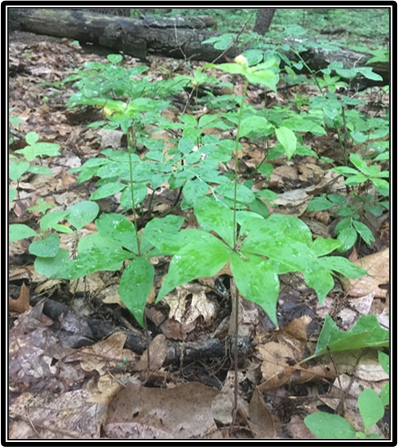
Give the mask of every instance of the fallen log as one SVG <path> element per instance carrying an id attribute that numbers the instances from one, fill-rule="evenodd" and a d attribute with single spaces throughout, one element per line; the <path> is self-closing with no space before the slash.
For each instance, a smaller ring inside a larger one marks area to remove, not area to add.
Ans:
<path id="1" fill-rule="evenodd" d="M 223 35 L 222 33 L 205 30 L 212 22 L 209 16 L 199 17 L 195 19 L 177 18 L 158 19 L 146 17 L 138 19 L 101 14 L 81 9 L 44 9 L 8 8 L 10 27 L 35 33 L 78 40 L 83 43 L 88 42 L 122 52 L 131 56 L 146 60 L 147 55 L 163 56 L 179 59 L 192 59 L 211 62 L 223 55 L 230 58 L 234 57 L 244 49 L 233 46 L 224 53 L 214 48 L 213 44 L 202 44 L 211 37 Z M 317 48 L 308 50 L 300 53 L 310 68 L 314 70 L 326 68 L 328 64 L 334 61 L 342 61 L 345 68 L 365 66 L 372 55 L 358 52 L 343 48 L 338 51 L 330 51 Z M 363 78 L 355 81 L 362 88 L 373 85 L 384 85 L 389 83 L 389 77 L 390 67 L 388 62 L 377 62 L 367 65 L 373 68 L 374 72 L 382 76 L 383 81 L 376 81 Z M 297 56 L 291 52 L 286 55 L 292 60 L 298 61 Z"/>

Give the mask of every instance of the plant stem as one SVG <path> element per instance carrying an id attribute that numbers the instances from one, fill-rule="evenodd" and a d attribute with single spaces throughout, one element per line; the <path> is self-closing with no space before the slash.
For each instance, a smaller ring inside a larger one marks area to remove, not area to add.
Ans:
<path id="1" fill-rule="evenodd" d="M 239 138 L 239 134 L 241 122 L 243 114 L 243 109 L 249 82 L 245 80 L 244 90 L 243 90 L 241 102 L 239 111 L 238 120 L 237 131 L 235 143 L 235 158 L 234 167 L 235 171 L 234 186 L 234 195 L 233 218 L 233 240 L 234 248 L 236 248 L 237 240 L 237 236 L 236 213 L 237 194 L 238 178 L 238 156 Z"/>
<path id="2" fill-rule="evenodd" d="M 127 142 L 128 148 L 129 164 L 130 184 L 130 188 L 132 203 L 135 231 L 136 229 L 137 251 L 139 256 L 141 255 L 140 244 L 138 233 L 137 215 L 136 215 L 134 195 L 133 182 L 133 173 L 132 160 L 131 153 L 132 147 L 130 139 L 130 132 L 127 132 Z M 132 137 L 133 141 L 132 142 L 135 148 L 135 135 L 134 122 L 133 120 L 132 131 Z"/>

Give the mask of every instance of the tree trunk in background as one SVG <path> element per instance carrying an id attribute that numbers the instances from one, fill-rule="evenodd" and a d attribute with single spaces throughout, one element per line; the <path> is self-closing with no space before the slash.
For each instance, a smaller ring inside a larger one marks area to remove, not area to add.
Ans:
<path id="1" fill-rule="evenodd" d="M 88 10 L 94 12 L 111 15 L 115 15 L 125 17 L 130 17 L 130 8 L 85 8 Z"/>
<path id="2" fill-rule="evenodd" d="M 262 8 L 258 10 L 258 11 L 255 24 L 253 31 L 261 35 L 265 35 L 265 34 L 268 30 L 272 21 L 276 8 Z"/>

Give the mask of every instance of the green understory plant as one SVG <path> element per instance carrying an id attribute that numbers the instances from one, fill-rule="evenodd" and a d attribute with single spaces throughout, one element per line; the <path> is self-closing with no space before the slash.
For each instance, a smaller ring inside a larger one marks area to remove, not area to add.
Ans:
<path id="1" fill-rule="evenodd" d="M 27 145 L 23 149 L 15 150 L 16 155 L 9 154 L 9 179 L 16 182 L 26 173 L 48 175 L 53 175 L 52 170 L 48 166 L 35 165 L 31 163 L 37 158 L 52 157 L 60 155 L 59 151 L 60 145 L 52 143 L 39 142 L 39 135 L 35 132 L 29 132 L 25 137 Z M 11 224 L 9 227 L 9 242 L 31 237 L 36 236 L 36 232 L 24 224 Z M 18 192 L 16 188 L 9 188 L 9 204 L 17 197 Z M 41 202 L 40 205 L 42 211 L 45 212 L 48 207 Z"/>
<path id="2" fill-rule="evenodd" d="M 154 268 L 148 259 L 159 254 L 173 256 L 170 267 L 157 297 L 158 302 L 177 286 L 200 277 L 213 276 L 229 262 L 239 291 L 244 297 L 257 303 L 264 308 L 273 323 L 277 326 L 276 305 L 279 293 L 278 274 L 301 271 L 308 285 L 314 288 L 321 303 L 334 284 L 333 275 L 337 272 L 352 278 L 362 276 L 365 271 L 339 256 L 325 256 L 340 247 L 341 241 L 318 238 L 313 243 L 311 231 L 300 219 L 276 214 L 271 216 L 247 210 L 252 202 L 258 199 L 248 187 L 239 183 L 237 175 L 238 152 L 241 138 L 253 131 L 274 132 L 289 159 L 297 149 L 297 137 L 292 130 L 284 126 L 275 126 L 262 117 L 248 118 L 245 104 L 246 92 L 250 82 L 262 84 L 275 90 L 278 79 L 278 66 L 274 57 L 251 67 L 245 57 L 239 57 L 234 64 L 222 64 L 216 67 L 230 73 L 242 75 L 246 80 L 238 114 L 228 118 L 236 127 L 236 141 L 212 141 L 212 136 L 201 136 L 203 128 L 225 122 L 215 115 L 201 117 L 199 121 L 189 115 L 183 115 L 174 127 L 182 131 L 175 149 L 176 165 L 165 163 L 162 151 L 150 147 L 152 154 L 142 161 L 136 154 L 136 143 L 147 119 L 151 121 L 156 113 L 162 126 L 171 126 L 158 117 L 163 103 L 142 98 L 122 100 L 91 96 L 89 101 L 93 104 L 106 108 L 108 120 L 119 124 L 128 137 L 128 152 L 104 150 L 105 157 L 90 160 L 80 168 L 84 180 L 96 174 L 100 177 L 101 186 L 91 197 L 92 201 L 124 189 L 133 213 L 131 221 L 123 215 L 103 213 L 95 222 L 98 232 L 94 235 L 83 237 L 79 242 L 76 256 L 71 256 L 67 250 L 59 247 L 58 239 L 51 237 L 52 256 L 38 256 L 34 266 L 40 274 L 72 280 L 100 270 L 119 270 L 124 261 L 130 261 L 122 276 L 119 291 L 121 298 L 142 326 L 145 303 L 153 284 Z M 164 174 L 172 187 L 184 187 L 184 207 L 192 206 L 201 229 L 180 230 L 184 219 L 173 215 L 149 221 L 142 232 L 138 233 L 136 204 L 139 200 L 136 184 L 153 182 L 153 175 Z M 41 221 L 42 232 L 52 229 L 64 218 L 78 230 L 83 222 L 70 223 L 71 210 L 49 212 Z M 234 151 L 235 168 L 231 178 L 216 173 L 221 149 L 227 161 Z M 91 205 L 92 213 L 87 216 L 81 208 L 85 223 L 94 216 L 96 209 Z M 214 178 L 219 178 L 219 186 L 214 187 Z M 160 172 L 166 165 L 168 172 Z M 80 101 L 87 101 L 80 95 Z"/>
<path id="3" fill-rule="evenodd" d="M 365 389 L 359 394 L 357 405 L 363 421 L 364 432 L 355 430 L 349 422 L 341 415 L 322 412 L 311 413 L 304 420 L 305 425 L 320 439 L 378 439 L 379 435 L 371 433 L 371 427 L 383 418 L 385 410 L 385 406 L 389 405 L 389 383 L 385 383 L 382 388 L 379 396 L 373 389 Z M 353 328 L 344 332 L 339 330 L 331 318 L 327 315 L 313 356 L 303 361 L 307 361 L 315 357 L 327 354 L 331 355 L 336 352 L 359 349 L 372 349 L 389 348 L 389 331 L 382 328 L 374 315 L 362 315 Z M 379 349 L 378 354 L 379 361 L 385 373 L 389 376 L 389 355 Z"/>

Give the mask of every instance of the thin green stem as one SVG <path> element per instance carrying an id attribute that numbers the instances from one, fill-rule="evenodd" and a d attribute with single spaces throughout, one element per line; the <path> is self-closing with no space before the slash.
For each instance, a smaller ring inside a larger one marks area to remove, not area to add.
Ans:
<path id="1" fill-rule="evenodd" d="M 141 256 L 140 241 L 138 234 L 138 230 L 137 217 L 135 207 L 134 191 L 133 184 L 133 175 L 132 158 L 131 154 L 132 148 L 132 143 L 135 148 L 135 134 L 134 121 L 133 123 L 132 130 L 132 134 L 133 142 L 130 141 L 130 132 L 127 132 L 128 153 L 129 159 L 129 164 L 130 184 L 130 188 L 132 203 L 134 222 L 137 244 L 138 255 Z"/>
<path id="2" fill-rule="evenodd" d="M 237 236 L 236 213 L 237 195 L 238 177 L 238 157 L 239 137 L 240 127 L 242 119 L 244 103 L 249 83 L 246 79 L 243 92 L 239 111 L 238 120 L 237 131 L 235 143 L 235 152 L 234 167 L 235 171 L 234 186 L 234 195 L 233 218 L 233 238 L 234 248 L 236 247 L 237 241 Z"/>

